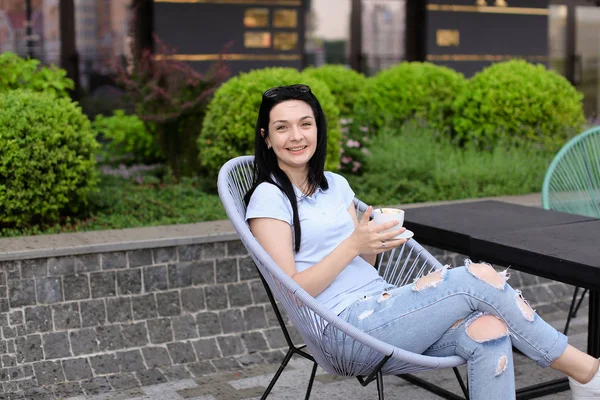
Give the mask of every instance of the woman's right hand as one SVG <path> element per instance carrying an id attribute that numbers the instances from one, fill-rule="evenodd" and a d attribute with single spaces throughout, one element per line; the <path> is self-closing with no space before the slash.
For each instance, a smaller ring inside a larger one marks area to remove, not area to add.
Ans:
<path id="1" fill-rule="evenodd" d="M 399 229 L 384 233 L 381 232 L 398 225 L 399 221 L 391 221 L 381 224 L 376 224 L 370 220 L 373 209 L 369 206 L 362 217 L 351 236 L 349 238 L 352 242 L 353 247 L 357 250 L 358 254 L 378 254 L 400 246 L 405 243 L 409 239 L 395 239 L 393 238 L 407 230 L 401 226 Z"/>

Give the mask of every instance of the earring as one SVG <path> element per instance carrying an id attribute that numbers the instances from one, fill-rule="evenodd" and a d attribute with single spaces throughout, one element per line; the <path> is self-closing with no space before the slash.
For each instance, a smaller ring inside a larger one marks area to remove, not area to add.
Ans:
<path id="1" fill-rule="evenodd" d="M 267 148 L 270 150 L 271 149 L 271 145 L 269 144 L 267 144 Z"/>

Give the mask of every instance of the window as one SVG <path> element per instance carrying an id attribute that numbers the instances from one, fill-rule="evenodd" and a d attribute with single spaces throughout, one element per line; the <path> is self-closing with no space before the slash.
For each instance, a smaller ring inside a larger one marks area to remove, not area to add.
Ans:
<path id="1" fill-rule="evenodd" d="M 298 40 L 298 35 L 294 32 L 277 32 L 274 36 L 274 48 L 278 50 L 286 51 L 293 50 L 296 48 Z"/>
<path id="2" fill-rule="evenodd" d="M 296 28 L 298 19 L 296 10 L 288 9 L 279 9 L 274 11 L 274 15 L 273 26 L 276 28 Z"/>
<path id="3" fill-rule="evenodd" d="M 244 43 L 245 47 L 250 48 L 267 48 L 271 47 L 271 33 L 262 31 L 249 31 L 244 33 Z"/>
<path id="4" fill-rule="evenodd" d="M 244 21 L 244 26 L 250 28 L 261 27 L 265 27 L 269 26 L 269 10 L 265 8 L 250 8 L 245 10 Z"/>

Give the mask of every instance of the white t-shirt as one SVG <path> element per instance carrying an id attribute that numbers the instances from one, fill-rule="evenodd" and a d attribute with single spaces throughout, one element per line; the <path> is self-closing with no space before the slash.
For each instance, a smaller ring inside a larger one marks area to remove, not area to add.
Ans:
<path id="1" fill-rule="evenodd" d="M 354 232 L 354 222 L 352 216 L 347 211 L 351 204 L 355 195 L 345 178 L 332 172 L 324 172 L 330 188 L 324 191 L 319 188 L 312 196 L 306 196 L 298 188 L 294 187 L 298 203 L 298 211 L 301 228 L 301 243 L 299 252 L 294 254 L 297 272 L 301 272 L 313 266 L 334 250 L 339 244 Z M 317 296 L 315 299 L 338 315 L 361 296 L 381 290 L 389 286 L 378 274 L 377 270 L 359 255 L 346 267 L 326 289 Z M 253 218 L 274 218 L 288 223 L 293 231 L 293 212 L 288 197 L 276 186 L 266 182 L 259 185 L 254 192 L 247 207 L 246 220 Z"/>

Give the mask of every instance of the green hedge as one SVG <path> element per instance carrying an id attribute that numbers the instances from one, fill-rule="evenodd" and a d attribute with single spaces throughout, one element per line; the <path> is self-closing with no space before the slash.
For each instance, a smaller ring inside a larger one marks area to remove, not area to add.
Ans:
<path id="1" fill-rule="evenodd" d="M 227 160 L 240 155 L 253 154 L 254 150 L 255 130 L 258 112 L 262 98 L 262 94 L 266 89 L 276 86 L 303 83 L 308 85 L 319 100 L 327 118 L 328 126 L 328 141 L 326 169 L 331 170 L 337 170 L 340 158 L 339 151 L 339 144 L 341 137 L 339 125 L 339 110 L 336 105 L 334 98 L 326 84 L 319 80 L 305 76 L 293 68 L 266 68 L 241 74 L 230 79 L 217 90 L 208 108 L 198 142 L 200 160 L 207 174 L 216 174 L 220 168 Z"/>
<path id="2" fill-rule="evenodd" d="M 540 190 L 545 172 L 554 154 L 538 148 L 517 146 L 497 147 L 490 151 L 481 151 L 473 146 L 458 147 L 438 135 L 437 131 L 423 124 L 410 121 L 401 127 L 393 129 L 384 129 L 368 143 L 371 154 L 367 157 L 363 176 L 347 176 L 357 196 L 368 204 L 394 205 L 420 202 L 450 200 L 495 196 L 528 194 Z"/>
<path id="3" fill-rule="evenodd" d="M 368 79 L 363 89 L 359 95 L 354 110 L 355 120 L 359 127 L 368 127 L 370 135 L 374 134 L 385 125 L 399 126 L 408 120 L 415 119 L 425 120 L 433 127 L 441 127 L 446 124 L 451 114 L 452 103 L 456 95 L 461 92 L 467 81 L 463 75 L 447 67 L 439 66 L 426 62 L 403 62 L 393 67 L 380 72 L 375 76 Z"/>
<path id="4" fill-rule="evenodd" d="M 54 95 L 21 90 L 13 90 L 0 94 L 0 165 L 0 225 L 19 226 L 29 224 L 57 222 L 63 210 L 73 213 L 78 211 L 79 207 L 86 202 L 88 194 L 93 191 L 97 183 L 94 152 L 98 146 L 90 127 L 90 123 L 77 104 L 63 98 L 56 99 Z"/>
<path id="5" fill-rule="evenodd" d="M 454 112 L 453 129 L 458 138 L 463 142 L 475 142 L 489 147 L 497 144 L 499 140 L 514 140 L 538 143 L 546 147 L 551 151 L 560 148 L 568 138 L 582 130 L 585 121 L 582 104 L 582 96 L 565 78 L 541 65 L 534 65 L 522 60 L 513 60 L 506 62 L 493 64 L 471 78 L 464 90 L 456 99 L 453 105 Z"/>
<path id="6" fill-rule="evenodd" d="M 366 81 L 365 76 L 353 70 L 341 65 L 324 65 L 317 68 L 313 67 L 309 67 L 303 70 L 303 75 L 321 80 L 326 83 L 334 96 L 342 117 L 351 117 L 356 100 Z"/>
<path id="7" fill-rule="evenodd" d="M 68 90 L 74 89 L 74 82 L 66 76 L 66 71 L 58 68 L 53 65 L 50 67 L 40 67 L 40 61 L 33 59 L 23 59 L 10 51 L 5 53 L 0 53 L 0 92 L 8 90 L 23 89 L 27 89 L 38 92 L 50 93 L 58 97 L 69 97 Z"/>
<path id="8" fill-rule="evenodd" d="M 98 113 L 92 123 L 92 128 L 101 141 L 106 141 L 105 157 L 108 159 L 117 158 L 119 162 L 127 159 L 136 162 L 149 164 L 165 160 L 162 156 L 156 139 L 145 123 L 135 115 L 126 115 L 124 110 L 119 109 L 114 111 L 112 116 L 104 116 Z"/>

